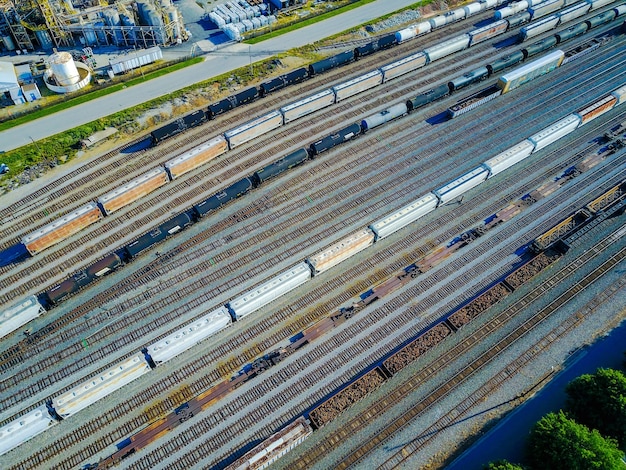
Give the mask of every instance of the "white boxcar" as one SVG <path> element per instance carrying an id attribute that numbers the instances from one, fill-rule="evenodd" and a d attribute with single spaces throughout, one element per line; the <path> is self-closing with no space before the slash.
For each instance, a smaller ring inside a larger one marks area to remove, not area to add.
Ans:
<path id="1" fill-rule="evenodd" d="M 429 63 L 469 47 L 469 34 L 464 34 L 450 39 L 428 48 L 424 50 Z"/>
<path id="2" fill-rule="evenodd" d="M 529 25 L 522 27 L 520 31 L 520 37 L 524 40 L 537 36 L 556 27 L 559 21 L 559 17 L 555 15 L 552 15 L 535 22 L 534 22 Z"/>
<path id="3" fill-rule="evenodd" d="M 42 405 L 0 428 L 0 456 L 44 431 L 49 427 L 54 425 L 58 422 L 51 418 L 47 410 L 46 405 Z"/>
<path id="4" fill-rule="evenodd" d="M 373 115 L 367 117 L 361 121 L 361 126 L 364 132 L 379 126 L 388 122 L 403 115 L 407 114 L 408 110 L 405 102 L 394 105 L 387 109 Z"/>
<path id="5" fill-rule="evenodd" d="M 36 296 L 32 295 L 4 309 L 0 315 L 0 338 L 5 336 L 37 317 L 46 312 L 37 299 Z"/>
<path id="6" fill-rule="evenodd" d="M 591 2 L 591 6 L 590 11 L 592 11 L 597 10 L 597 9 L 610 4 L 615 0 L 588 0 Z"/>
<path id="7" fill-rule="evenodd" d="M 328 89 L 308 97 L 280 108 L 280 112 L 283 114 L 285 124 L 306 115 L 328 106 L 335 102 L 335 93 L 330 89 Z"/>
<path id="8" fill-rule="evenodd" d="M 621 87 L 612 92 L 611 95 L 614 96 L 617 100 L 615 106 L 617 106 L 625 102 L 626 100 L 626 85 L 625 85 Z"/>
<path id="9" fill-rule="evenodd" d="M 384 238 L 392 234 L 422 217 L 431 212 L 437 207 L 438 200 L 431 192 L 414 201 L 396 212 L 386 216 L 369 226 L 371 230 L 375 233 L 378 239 Z"/>
<path id="10" fill-rule="evenodd" d="M 600 100 L 574 113 L 576 116 L 580 117 L 581 121 L 581 125 L 585 124 L 590 121 L 611 110 L 615 106 L 617 101 L 616 97 L 612 95 L 608 95 Z"/>
<path id="11" fill-rule="evenodd" d="M 168 171 L 172 180 L 206 163 L 224 153 L 228 150 L 228 143 L 224 137 L 220 135 L 188 151 L 165 163 L 165 167 Z"/>
<path id="12" fill-rule="evenodd" d="M 531 136 L 528 140 L 535 145 L 534 152 L 538 151 L 574 131 L 580 125 L 580 117 L 573 114 L 571 114 L 539 132 Z"/>
<path id="13" fill-rule="evenodd" d="M 332 89 L 336 96 L 336 101 L 340 101 L 374 87 L 382 83 L 383 77 L 382 73 L 378 70 L 375 70 L 354 78 L 348 81 L 332 87 Z"/>
<path id="14" fill-rule="evenodd" d="M 426 56 L 422 51 L 381 67 L 380 69 L 384 76 L 383 80 L 384 82 L 424 66 L 428 60 Z"/>
<path id="15" fill-rule="evenodd" d="M 85 408 L 112 393 L 120 388 L 150 371 L 149 365 L 141 354 L 137 354 L 126 359 L 98 375 L 93 377 L 68 391 L 58 396 L 53 399 L 53 405 L 56 411 L 62 418 L 66 418 Z"/>
<path id="16" fill-rule="evenodd" d="M 558 13 L 560 20 L 560 24 L 567 22 L 585 15 L 589 10 L 591 6 L 588 2 L 581 2 L 564 9 Z"/>
<path id="17" fill-rule="evenodd" d="M 476 14 L 482 11 L 483 7 L 481 3 L 477 2 L 474 2 L 462 8 L 465 10 L 466 17 L 468 17 Z"/>
<path id="18" fill-rule="evenodd" d="M 232 149 L 270 131 L 279 127 L 283 124 L 283 118 L 282 113 L 276 110 L 264 115 L 263 115 L 236 128 L 225 132 L 224 135 L 229 143 L 230 149 Z"/>
<path id="19" fill-rule="evenodd" d="M 230 308 L 233 311 L 238 319 L 247 315 L 265 306 L 281 296 L 303 284 L 311 278 L 311 271 L 308 265 L 304 261 L 265 282 L 228 303 Z"/>
<path id="20" fill-rule="evenodd" d="M 108 193 L 98 198 L 98 202 L 103 208 L 107 215 L 129 204 L 153 191 L 166 184 L 169 180 L 166 170 L 162 167 L 157 167 Z"/>
<path id="21" fill-rule="evenodd" d="M 498 87 L 502 88 L 502 93 L 504 94 L 540 76 L 550 72 L 561 65 L 565 56 L 564 52 L 560 50 L 556 50 L 540 58 L 515 69 L 504 75 L 502 75 L 498 81 Z"/>
<path id="22" fill-rule="evenodd" d="M 347 237 L 318 253 L 308 258 L 308 262 L 314 269 L 316 273 L 321 273 L 335 266 L 346 259 L 373 244 L 375 236 L 371 230 L 363 229 Z"/>
<path id="23" fill-rule="evenodd" d="M 430 23 L 428 21 L 424 21 L 416 24 L 415 25 L 411 25 L 406 28 L 395 33 L 396 40 L 400 43 L 413 38 L 419 35 L 424 34 L 430 32 L 432 28 Z"/>
<path id="24" fill-rule="evenodd" d="M 546 15 L 550 14 L 564 6 L 564 0 L 550 0 L 548 1 L 544 1 L 532 6 L 528 10 L 533 20 Z"/>
<path id="25" fill-rule="evenodd" d="M 433 191 L 433 193 L 439 200 L 440 204 L 446 204 L 478 185 L 487 179 L 489 172 L 487 168 L 482 165 L 478 167 L 460 177 Z"/>
<path id="26" fill-rule="evenodd" d="M 490 178 L 498 174 L 531 155 L 534 149 L 534 145 L 527 140 L 525 140 L 511 147 L 485 162 L 484 165 L 488 167 L 490 171 L 489 179 Z"/>
<path id="27" fill-rule="evenodd" d="M 232 321 L 231 316 L 226 308 L 223 306 L 186 325 L 182 328 L 147 347 L 148 353 L 156 364 L 161 364 L 186 351 L 205 339 L 227 327 Z"/>

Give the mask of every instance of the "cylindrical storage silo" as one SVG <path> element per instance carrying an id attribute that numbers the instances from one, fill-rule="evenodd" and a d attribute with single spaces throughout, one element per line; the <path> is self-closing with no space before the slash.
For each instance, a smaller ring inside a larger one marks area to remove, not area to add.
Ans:
<path id="1" fill-rule="evenodd" d="M 121 24 L 124 26 L 132 26 L 130 27 L 136 26 L 135 19 L 125 14 L 121 14 L 120 16 Z M 136 35 L 135 31 L 131 30 L 129 30 L 126 34 L 127 39 L 129 40 L 131 44 L 135 44 L 137 42 L 136 39 Z"/>
<path id="2" fill-rule="evenodd" d="M 119 13 L 114 9 L 108 9 L 103 12 L 103 18 L 108 26 L 121 26 L 121 18 Z M 114 30 L 113 35 L 115 45 L 121 45 L 124 41 L 123 34 L 121 30 Z"/>
<path id="3" fill-rule="evenodd" d="M 40 44 L 42 49 L 52 49 L 54 46 L 51 38 L 47 30 L 36 30 L 35 35 Z"/>
<path id="4" fill-rule="evenodd" d="M 2 36 L 2 41 L 4 45 L 7 50 L 12 51 L 16 49 L 13 39 L 9 36 L 8 35 L 6 36 Z"/>
<path id="5" fill-rule="evenodd" d="M 105 24 L 103 21 L 99 21 L 95 23 L 94 24 L 94 28 L 97 39 L 97 42 L 102 45 L 107 45 L 108 43 L 107 39 L 106 34 L 104 31 Z"/>
<path id="6" fill-rule="evenodd" d="M 179 19 L 178 12 L 173 6 L 167 10 L 167 16 L 168 20 L 172 25 L 173 39 L 177 39 L 177 38 L 181 37 L 181 32 Z"/>
<path id="7" fill-rule="evenodd" d="M 80 78 L 77 68 L 70 53 L 64 51 L 62 52 L 57 52 L 51 55 L 48 60 L 52 71 L 57 81 L 60 86 L 69 86 L 78 82 Z"/>

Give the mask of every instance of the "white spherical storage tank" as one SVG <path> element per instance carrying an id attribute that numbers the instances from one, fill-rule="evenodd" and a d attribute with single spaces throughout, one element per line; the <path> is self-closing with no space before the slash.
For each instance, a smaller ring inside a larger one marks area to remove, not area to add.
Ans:
<path id="1" fill-rule="evenodd" d="M 57 52 L 51 55 L 48 60 L 53 73 L 60 86 L 69 86 L 75 84 L 79 81 L 80 77 L 78 70 L 70 53 L 62 51 L 64 52 Z"/>

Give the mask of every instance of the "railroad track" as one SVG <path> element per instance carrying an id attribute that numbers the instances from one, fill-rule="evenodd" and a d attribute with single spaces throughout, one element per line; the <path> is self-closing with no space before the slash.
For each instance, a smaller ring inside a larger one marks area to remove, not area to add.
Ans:
<path id="1" fill-rule="evenodd" d="M 249 214 L 241 214 L 243 215 L 248 218 Z M 194 244 L 196 243 L 197 239 L 194 239 Z M 74 248 L 74 249 L 78 249 L 78 246 L 77 246 L 75 247 Z M 411 150 L 413 151 L 414 150 L 414 146 Z M 463 129 L 464 132 L 467 129 Z M 217 227 L 220 229 L 223 227 Z M 180 252 L 180 250 L 177 251 Z M 298 189 L 299 191 L 299 188 Z M 317 198 L 317 195 L 316 196 Z"/>
<path id="2" fill-rule="evenodd" d="M 347 423 L 344 427 L 330 434 L 320 443 L 292 464 L 296 468 L 311 468 L 334 450 L 338 444 L 346 441 L 355 429 L 365 429 L 373 420 L 382 416 L 391 408 L 399 403 L 422 384 L 454 361 L 467 356 L 474 346 L 486 340 L 488 336 L 508 323 L 534 302 L 583 266 L 596 258 L 611 246 L 621 240 L 612 234 L 606 237 L 593 248 L 563 267 L 536 288 L 526 294 L 481 328 L 466 339 L 442 354 L 398 387 L 383 400 L 369 407 Z M 501 352 L 546 319 L 559 308 L 592 283 L 623 260 L 626 255 L 626 246 L 581 280 L 575 283 L 544 308 L 539 311 L 490 349 L 458 372 L 445 386 L 428 395 L 417 405 L 411 408 L 366 441 L 336 464 L 335 468 L 342 469 L 358 463 L 377 447 L 434 404 L 440 401 L 457 388 L 468 378 L 495 358 Z M 409 456 L 418 450 L 430 439 L 435 438 L 429 432 L 442 428 L 450 423 L 452 414 L 446 414 L 424 432 L 423 436 L 432 436 L 413 441 L 388 460 L 382 468 L 392 468 L 403 460 L 403 454 Z M 484 395 L 469 396 L 458 408 L 467 411 L 469 407 L 482 399 Z M 571 325 L 563 334 L 571 330 L 581 319 L 578 315 L 567 320 Z M 502 376 L 495 376 L 493 384 L 501 384 Z M 525 366 L 527 362 L 521 361 L 519 367 Z M 534 350 L 532 346 L 524 354 Z M 621 282 L 626 283 L 623 277 Z"/>
<path id="3" fill-rule="evenodd" d="M 96 258 L 95 252 L 111 245 L 115 240 L 108 239 L 93 247 L 92 239 L 93 241 L 93 233 L 82 238 L 76 243 L 62 250 L 54 252 L 49 252 L 46 258 L 41 257 L 39 266 L 29 266 L 28 271 L 32 272 L 34 268 L 44 269 L 51 264 L 55 264 L 56 260 L 61 259 L 62 263 L 57 263 L 60 269 L 69 270 L 76 266 L 77 263 L 85 262 Z M 143 215 L 145 216 L 147 210 L 152 208 L 154 201 L 148 201 L 141 207 L 133 210 L 125 215 L 125 220 L 136 220 L 128 227 L 130 231 L 135 233 L 141 228 L 145 226 L 145 218 L 141 220 L 137 220 Z M 28 282 L 24 282 L 24 278 L 23 273 L 18 273 L 13 276 L 21 282 L 16 283 L 14 279 L 10 279 L 6 286 L 12 286 L 19 285 L 27 289 L 32 290 L 38 286 L 36 281 Z M 191 199 L 199 200 L 200 198 L 197 193 L 188 194 L 183 197 L 177 197 L 176 200 L 183 203 Z M 475 50 L 471 53 L 465 53 L 463 57 L 470 57 L 475 61 L 478 54 L 479 50 Z M 120 221 L 118 219 L 114 221 L 109 221 L 105 220 L 104 224 L 112 225 L 120 233 L 117 229 Z M 174 189 L 170 189 L 164 194 L 169 197 L 180 196 Z M 93 181 L 91 181 L 92 185 L 88 189 L 84 190 L 86 196 L 93 197 Z M 42 272 L 39 279 L 49 279 L 49 273 Z M 67 252 L 76 253 L 81 253 L 83 256 L 68 257 Z M 152 156 L 147 159 L 149 166 L 154 165 L 154 158 Z M 168 210 L 180 208 L 180 206 L 170 204 L 166 209 Z M 457 65 L 455 70 L 461 70 L 465 65 Z M 482 45 L 483 48 L 489 48 L 488 52 L 492 53 L 489 45 Z M 153 220 L 157 219 L 152 212 L 150 219 Z M 24 230 L 24 224 L 19 224 L 20 230 Z M 86 246 L 90 246 L 90 250 L 81 250 Z M 120 178 L 116 177 L 115 180 L 119 185 Z M 164 211 L 161 211 L 159 215 L 163 217 Z M 124 173 L 124 177 L 128 178 L 128 173 Z M 67 207 L 66 201 L 61 207 Z M 140 165 L 135 165 L 139 168 L 144 168 Z M 255 144 L 261 146 L 266 144 Z M 123 232 L 127 234 L 128 230 Z M 136 174 L 142 173 L 137 171 Z M 34 219 L 39 221 L 39 218 Z"/>
<path id="4" fill-rule="evenodd" d="M 148 336 L 152 329 L 152 325 L 130 330 L 126 335 L 109 343 L 103 342 L 122 330 L 129 331 L 128 326 L 133 325 L 148 312 L 144 309 L 137 313 L 124 319 L 124 326 L 114 323 L 99 331 L 97 335 L 89 337 L 94 349 L 88 357 L 83 357 L 69 366 L 51 374 L 46 369 L 55 365 L 57 358 L 52 356 L 28 365 L 24 370 L 3 381 L 3 385 L 7 388 L 18 385 L 23 380 L 28 378 L 32 381 L 37 375 L 41 375 L 41 380 L 32 383 L 23 397 L 20 393 L 12 394 L 2 404 L 6 406 L 19 402 L 28 396 L 45 389 L 51 378 L 57 381 L 100 358 L 104 358 L 113 351 L 123 348 L 129 341 L 137 341 Z M 286 309 L 279 318 L 266 319 L 254 328 L 254 336 L 258 336 L 288 318 L 293 313 L 293 309 Z M 366 266 L 373 271 L 382 259 L 386 259 L 393 254 L 407 250 L 407 240 L 394 245 L 389 251 L 373 258 Z M 227 374 L 258 354 L 258 350 L 252 350 L 239 357 L 236 363 L 228 363 L 217 372 L 222 375 Z M 205 299 L 197 299 L 191 305 L 187 304 L 169 311 L 164 317 L 168 321 L 174 321 L 187 309 L 192 308 Z M 77 337 L 84 337 L 86 324 L 81 324 L 64 331 L 64 336 Z M 379 272 L 377 278 L 369 278 L 365 284 L 360 283 L 351 291 L 353 295 L 378 281 L 387 273 Z M 315 290 L 299 303 L 298 310 L 303 309 L 325 292 Z M 498 188 L 478 197 L 476 201 L 488 201 L 500 189 L 508 185 L 504 181 Z M 426 230 L 435 230 L 437 223 L 432 223 L 412 239 L 409 243 L 415 243 L 420 237 L 429 235 Z M 350 281 L 350 276 L 345 274 L 326 286 L 344 285 Z M 287 329 L 302 328 L 317 318 L 301 318 L 296 325 L 292 325 Z M 75 354 L 83 351 L 83 345 L 74 341 L 72 346 L 63 352 L 68 355 L 73 348 Z M 348 299 L 334 298 L 325 304 L 330 308 Z M 20 356 L 20 362 L 24 362 L 29 357 L 38 356 L 39 348 L 29 354 Z M 126 304 L 121 307 L 121 311 L 112 310 L 111 315 L 121 315 L 124 309 L 130 309 L 136 306 Z M 249 337 L 250 331 L 242 332 L 242 340 L 232 340 L 237 344 L 245 344 L 245 338 Z M 498 208 L 496 201 L 483 213 L 487 216 Z M 232 342 L 227 349 L 217 351 L 217 357 L 224 357 L 232 346 Z M 54 344 L 48 342 L 41 345 L 42 350 L 53 350 Z M 453 220 L 463 215 L 460 209 L 447 217 Z M 426 245 L 415 254 L 414 258 L 424 253 L 433 245 Z M 265 347 L 270 347 L 276 339 L 276 335 L 263 343 Z M 576 157 L 565 162 L 566 167 L 576 162 Z M 168 302 L 162 299 L 160 303 L 165 307 Z M 446 233 L 444 237 L 454 236 L 454 233 Z M 543 177 L 554 169 L 543 172 Z M 578 139 L 584 141 L 586 134 Z M 437 241 L 442 241 L 446 238 L 440 237 Z M 159 284 L 159 289 L 163 289 L 163 284 Z M 288 334 L 283 329 L 280 334 Z M 532 188 L 529 184 L 524 190 Z M 159 306 L 159 301 L 152 305 Z M 197 289 L 197 284 L 191 286 Z M 98 340 L 103 344 L 98 346 Z"/>
<path id="5" fill-rule="evenodd" d="M 161 149 L 153 152 L 143 150 L 139 152 L 143 157 L 142 163 L 133 163 L 129 156 L 124 156 L 125 163 L 125 167 L 122 173 L 118 171 L 117 176 L 110 179 L 117 185 L 121 179 L 128 179 L 131 174 L 128 167 L 131 166 L 140 169 L 131 175 L 139 174 L 144 167 L 153 165 L 155 159 L 153 153 L 155 153 L 157 157 L 164 156 L 165 152 Z M 93 174 L 90 177 L 85 179 L 84 183 L 89 183 L 89 187 L 80 191 L 84 197 L 83 202 L 93 196 Z M 53 213 L 59 210 L 65 210 L 68 206 L 68 201 L 59 201 L 56 207 L 50 206 L 44 210 L 48 213 Z M 198 138 L 202 138 L 206 134 L 202 134 L 193 138 L 187 139 L 189 144 L 197 143 Z M 18 231 L 23 231 L 27 225 L 24 220 L 16 225 Z M 172 144 L 172 148 L 179 149 L 183 147 L 180 143 Z M 40 216 L 32 219 L 37 226 L 41 220 Z M 58 194 L 53 193 L 52 197 L 47 197 L 47 200 L 52 199 L 57 199 Z M 477 51 L 474 51 L 474 55 L 466 54 L 462 57 L 474 57 Z M 58 191 L 71 191 L 66 188 Z M 491 46 L 484 45 L 480 47 L 486 48 Z M 105 171 L 101 167 L 99 171 Z M 99 186 L 106 187 L 106 184 Z M 462 67 L 457 66 L 458 70 Z M 364 64 L 361 60 L 359 63 Z"/>
<path id="6" fill-rule="evenodd" d="M 348 74 L 354 74 L 377 67 L 381 63 L 395 60 L 398 55 L 408 55 L 424 45 L 436 42 L 467 27 L 467 22 L 458 22 L 448 27 L 442 28 L 424 37 L 398 45 L 391 50 L 381 51 L 339 69 L 332 70 L 298 85 L 297 89 L 293 87 L 273 93 L 264 99 L 249 104 L 242 108 L 237 108 L 226 115 L 185 132 L 184 134 L 166 142 L 156 149 L 135 151 L 122 157 L 123 161 L 136 166 L 136 159 L 145 166 L 154 165 L 155 160 L 166 160 L 168 154 L 195 146 L 198 141 L 214 133 L 218 133 L 226 126 L 234 126 L 248 119 L 252 115 L 263 114 L 270 107 L 281 107 L 287 100 L 296 99 L 343 78 Z M 10 206 L 0 211 L 0 220 L 8 220 L 23 216 L 26 212 L 41 206 L 49 201 L 57 201 L 40 210 L 54 213 L 65 210 L 70 202 L 84 202 L 92 197 L 93 176 L 100 177 L 104 175 L 97 167 L 111 169 L 122 153 L 136 146 L 147 137 L 139 137 L 131 142 L 87 162 L 66 175 L 16 201 Z M 27 222 L 40 223 L 41 218 L 26 218 L 19 219 L 16 230 L 23 230 Z M 116 172 L 116 177 L 106 179 L 104 183 L 117 183 L 119 177 L 129 177 L 129 172 Z M 481 20 L 489 18 L 494 12 L 489 11 L 472 17 L 473 20 Z M 4 236 L 5 227 L 1 227 L 0 238 Z M 79 189 L 81 194 L 71 195 Z M 84 185 L 88 188 L 80 190 Z"/>
<path id="7" fill-rule="evenodd" d="M 212 418 L 203 419 L 191 429 L 184 431 L 169 442 L 165 442 L 145 457 L 140 457 L 136 463 L 130 463 L 128 468 L 152 468 L 161 463 L 164 456 L 171 455 L 181 447 L 189 445 L 190 441 L 205 433 L 211 432 L 209 439 L 212 449 L 224 442 L 224 449 L 230 449 L 231 453 L 235 435 L 243 431 L 248 426 L 263 419 L 263 415 L 257 415 L 252 405 L 247 411 L 237 416 L 235 425 L 220 430 L 216 436 L 214 430 L 224 415 L 225 411 L 215 410 Z M 352 357 L 363 357 L 364 353 L 356 350 L 366 344 L 365 348 L 378 344 L 380 340 L 378 334 L 371 338 L 369 331 L 366 336 L 359 339 L 359 346 L 346 349 L 340 352 L 334 349 L 333 360 L 337 360 L 337 364 L 347 363 Z M 201 459 L 206 453 L 206 442 L 195 449 L 191 449 L 174 462 L 168 460 L 166 468 L 183 468 L 195 459 Z M 350 329 L 345 331 L 342 339 L 346 342 L 360 331 L 364 331 L 364 324 L 354 324 Z M 291 417 L 301 414 L 303 409 L 316 402 L 316 398 L 325 393 L 326 389 L 322 392 L 316 394 L 314 398 L 307 398 L 301 406 Z M 406 326 L 406 322 L 399 318 L 394 318 L 395 325 L 390 325 L 389 330 L 379 336 L 387 338 L 394 329 Z M 380 360 L 380 352 L 376 351 L 367 355 L 364 359 L 359 362 L 362 371 L 362 363 L 368 364 Z M 296 385 L 292 382 L 288 382 L 282 373 L 278 381 L 284 380 L 280 390 L 290 390 Z M 244 404 L 242 399 L 231 400 L 231 408 L 242 411 Z M 299 364 L 303 368 L 317 359 L 316 354 L 309 352 L 306 358 L 306 363 Z M 395 307 L 390 307 L 386 315 L 398 314 L 399 310 Z M 261 388 L 260 397 L 271 392 Z M 280 397 L 276 396 L 271 399 L 274 403 Z M 213 465 L 220 467 L 213 459 Z M 312 468 L 308 464 L 302 468 Z M 406 302 L 397 302 L 406 306 Z M 252 390 L 248 390 L 247 394 L 252 394 Z M 275 424 L 271 424 L 269 428 L 274 428 Z M 417 295 L 414 291 L 412 299 Z M 280 409 L 277 403 L 275 409 Z M 428 372 L 433 373 L 432 367 Z M 420 302 L 420 309 L 428 307 L 422 307 Z M 413 311 L 413 316 L 418 313 Z M 264 424 L 263 429 L 268 429 Z"/>
<path id="8" fill-rule="evenodd" d="M 366 328 L 367 324 L 371 324 L 371 319 L 365 319 L 362 324 L 355 324 L 352 331 L 347 331 L 333 340 L 334 344 L 328 349 L 329 345 L 327 344 L 309 353 L 302 361 L 292 366 L 292 375 L 282 371 L 281 378 L 297 375 L 297 371 L 302 370 L 309 364 L 329 355 L 334 350 L 353 336 L 355 331 L 360 331 Z M 242 409 L 246 406 L 250 406 L 262 397 L 272 392 L 276 385 L 276 380 L 269 380 L 265 386 L 249 392 L 244 401 L 240 400 L 227 406 L 225 411 L 215 414 L 207 423 L 206 430 L 211 429 L 218 424 L 222 417 L 224 412 L 230 414 Z M 398 318 L 393 322 L 380 330 L 369 338 L 369 347 L 377 344 L 389 335 L 391 331 L 397 330 L 405 323 L 405 319 Z M 406 293 L 403 298 L 397 299 L 389 305 L 385 305 L 383 316 L 391 316 L 400 306 L 405 304 L 411 298 L 415 297 L 416 291 Z M 124 437 L 124 431 L 128 429 L 128 423 L 114 433 L 105 437 L 103 442 L 113 442 Z M 506 233 L 501 236 L 505 239 L 517 232 L 519 228 L 528 224 L 528 220 L 521 220 L 519 226 L 513 227 Z M 89 456 L 84 452 L 72 455 L 71 466 L 75 465 Z M 336 359 L 348 361 L 357 351 L 348 350 L 343 352 Z M 457 272 L 464 263 L 462 259 L 447 268 L 449 274 Z M 51 447 L 40 450 L 43 455 L 51 455 L 55 452 Z M 300 376 L 299 380 L 305 385 L 312 382 L 312 378 Z M 174 408 L 177 403 L 170 399 L 169 403 L 162 402 L 163 406 Z M 262 415 L 249 417 L 251 423 L 243 422 L 242 427 L 251 424 L 255 419 L 260 418 Z M 225 442 L 229 441 L 232 430 L 220 437 Z M 125 416 L 124 408 L 118 409 L 116 408 L 113 414 Z M 506 253 L 514 248 L 515 241 L 503 248 Z M 197 393 L 197 388 L 195 382 L 187 390 L 191 393 Z M 320 370 L 324 374 L 334 369 L 334 364 Z M 140 417 L 139 422 L 135 426 L 142 427 L 148 422 L 140 422 L 147 417 Z M 168 384 L 177 383 L 182 378 L 178 376 L 176 380 L 167 380 Z M 432 299 L 429 303 L 421 308 L 429 308 L 437 299 Z M 379 357 L 379 353 L 370 354 L 372 361 Z M 161 452 L 168 452 L 173 450 L 166 446 Z M 502 275 L 509 269 L 507 267 L 497 274 Z M 433 280 L 423 280 L 428 285 L 432 284 Z M 136 397 L 145 402 L 146 396 Z M 186 394 L 182 398 L 188 399 L 190 395 Z M 200 433 L 199 427 L 193 433 Z M 93 451 L 93 446 L 89 446 L 89 450 Z M 194 365 L 190 367 L 194 369 L 198 366 Z M 417 291 L 421 286 L 416 286 Z M 79 430 L 81 434 L 85 431 Z M 313 373 L 318 374 L 319 370 Z M 449 291 L 451 294 L 452 287 Z M 146 464 L 145 460 L 142 465 Z M 529 214 L 529 218 L 533 216 Z"/>
<path id="9" fill-rule="evenodd" d="M 468 415 L 472 406 L 484 400 L 496 389 L 515 376 L 516 372 L 521 370 L 548 348 L 554 342 L 564 337 L 580 324 L 585 317 L 581 314 L 577 314 L 569 317 L 550 334 L 528 348 L 514 361 L 509 364 L 487 383 L 439 420 L 438 425 L 433 425 L 425 430 L 424 435 L 431 435 L 426 439 L 420 439 L 420 445 L 413 445 L 405 446 L 402 452 L 398 452 L 384 462 L 380 469 L 397 468 L 427 444 L 435 438 L 437 431 Z M 533 318 L 478 359 L 472 364 L 477 371 L 496 358 L 498 353 L 504 350 L 516 341 L 521 339 L 560 307 L 553 304 L 546 308 L 545 318 Z M 605 303 L 615 296 L 619 290 L 626 286 L 626 278 L 622 277 L 614 284 L 585 305 L 580 311 L 591 312 L 597 308 L 601 303 Z M 594 272 L 589 275 L 592 279 L 583 279 L 585 286 L 590 285 L 625 258 L 623 250 L 619 254 L 614 256 Z M 567 295 L 573 297 L 585 288 L 578 283 Z M 468 379 L 472 372 L 468 367 L 461 374 L 467 372 Z M 570 299 L 566 299 L 560 305 L 564 304 Z"/>

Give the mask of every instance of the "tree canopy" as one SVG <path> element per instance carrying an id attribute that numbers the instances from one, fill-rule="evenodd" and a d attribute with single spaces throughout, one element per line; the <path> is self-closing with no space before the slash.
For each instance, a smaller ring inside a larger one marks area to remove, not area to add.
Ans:
<path id="1" fill-rule="evenodd" d="M 597 429 L 602 435 L 616 439 L 622 449 L 626 449 L 626 377 L 621 371 L 610 369 L 598 369 L 595 374 L 585 374 L 571 381 L 565 389 L 568 396 L 567 409 L 576 421 L 592 429 Z"/>
<path id="2" fill-rule="evenodd" d="M 493 462 L 491 462 L 483 467 L 484 470 L 525 470 L 522 466 L 508 462 L 507 460 L 500 460 Z"/>
<path id="3" fill-rule="evenodd" d="M 597 430 L 590 431 L 587 427 L 568 418 L 562 411 L 556 413 L 549 413 L 534 425 L 528 440 L 528 459 L 533 468 L 557 470 L 624 470 L 624 464 L 621 459 L 624 454 L 617 448 L 617 442 L 612 439 L 602 437 Z"/>

